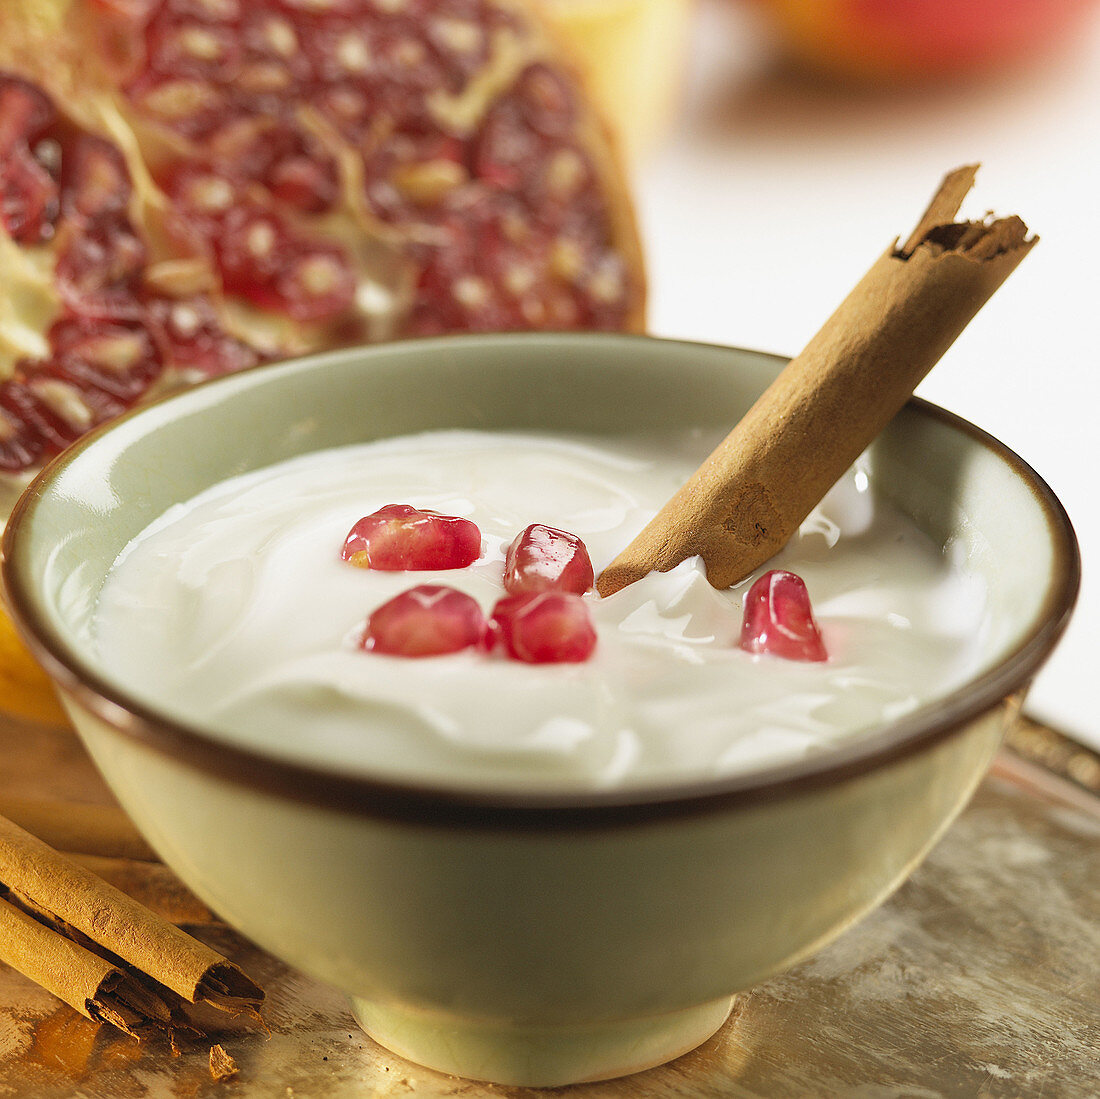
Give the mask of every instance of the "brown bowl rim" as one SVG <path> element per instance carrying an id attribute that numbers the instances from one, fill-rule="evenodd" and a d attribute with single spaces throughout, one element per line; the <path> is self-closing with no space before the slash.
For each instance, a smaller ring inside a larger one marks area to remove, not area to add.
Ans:
<path id="1" fill-rule="evenodd" d="M 849 780 L 927 749 L 959 732 L 979 716 L 1024 693 L 1066 629 L 1081 583 L 1080 551 L 1070 519 L 1054 492 L 1029 464 L 999 440 L 967 420 L 921 398 L 912 397 L 906 407 L 962 432 L 1005 462 L 1030 489 L 1046 521 L 1054 550 L 1054 577 L 1033 629 L 996 665 L 962 687 L 852 744 L 801 760 L 733 776 L 609 790 L 564 792 L 444 786 L 342 773 L 337 769 L 289 761 L 227 743 L 195 727 L 162 714 L 80 666 L 72 648 L 39 619 L 17 557 L 19 535 L 51 480 L 107 430 L 153 407 L 147 404 L 85 436 L 46 466 L 20 497 L 7 524 L 0 549 L 0 575 L 14 624 L 34 657 L 69 698 L 117 734 L 189 767 L 260 792 L 327 809 L 377 818 L 432 825 L 519 830 L 558 830 L 633 824 L 740 808 L 799 795 Z M 553 333 L 555 339 L 643 341 L 735 352 L 772 360 L 780 367 L 789 360 L 784 356 L 738 347 L 633 334 Z M 156 401 L 157 405 L 250 373 L 300 367 L 328 355 L 259 366 Z M 415 341 L 420 345 L 505 337 L 461 335 Z M 508 340 L 545 339 L 550 333 L 507 334 Z"/>

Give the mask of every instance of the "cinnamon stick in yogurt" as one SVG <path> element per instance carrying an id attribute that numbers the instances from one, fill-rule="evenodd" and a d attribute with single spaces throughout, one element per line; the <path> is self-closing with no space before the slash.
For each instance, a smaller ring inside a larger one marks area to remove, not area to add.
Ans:
<path id="1" fill-rule="evenodd" d="M 873 266 L 804 349 L 778 376 L 732 431 L 632 543 L 601 573 L 596 586 L 605 597 L 655 571 L 668 571 L 690 556 L 701 555 L 709 582 L 719 590 L 742 581 L 783 547 L 824 495 L 903 406 L 913 390 L 1037 241 L 1018 217 L 955 221 L 961 202 L 973 184 L 977 165 L 961 167 L 947 176 L 910 237 L 900 247 L 897 240 Z"/>

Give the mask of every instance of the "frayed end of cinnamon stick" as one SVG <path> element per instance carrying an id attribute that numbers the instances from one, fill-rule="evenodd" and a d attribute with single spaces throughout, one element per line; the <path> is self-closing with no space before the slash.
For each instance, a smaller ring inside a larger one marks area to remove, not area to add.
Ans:
<path id="1" fill-rule="evenodd" d="M 1039 237 L 1028 237 L 1028 229 L 1022 219 L 1015 215 L 998 219 L 990 215 L 980 221 L 956 221 L 963 201 L 974 185 L 979 164 L 962 166 L 947 174 L 907 241 L 892 253 L 899 259 L 908 260 L 923 245 L 937 255 L 950 252 L 978 261 L 986 261 L 1024 246 L 1031 247 Z"/>

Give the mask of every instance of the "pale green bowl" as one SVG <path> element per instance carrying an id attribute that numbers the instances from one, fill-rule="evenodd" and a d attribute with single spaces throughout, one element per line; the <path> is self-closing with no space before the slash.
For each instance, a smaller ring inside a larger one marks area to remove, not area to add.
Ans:
<path id="1" fill-rule="evenodd" d="M 927 404 L 911 402 L 872 449 L 872 480 L 937 541 L 960 540 L 989 587 L 993 626 L 983 668 L 965 687 L 839 750 L 763 773 L 666 788 L 553 796 L 467 792 L 373 780 L 231 747 L 201 728 L 185 726 L 136 701 L 130 685 L 104 675 L 87 640 L 90 615 L 105 574 L 124 544 L 167 508 L 230 476 L 315 449 L 426 429 L 469 427 L 613 433 L 654 426 L 731 427 L 783 364 L 772 356 L 731 349 L 607 335 L 525 335 L 428 340 L 342 352 L 233 375 L 147 408 L 77 444 L 39 478 L 20 502 L 5 533 L 3 575 L 14 619 L 57 685 L 74 724 L 118 798 L 167 863 L 215 910 L 266 949 L 347 991 L 367 1032 L 401 1055 L 443 1071 L 505 1083 L 554 1085 L 636 1071 L 674 1057 L 707 1038 L 727 1016 L 732 996 L 815 951 L 895 889 L 955 817 L 979 781 L 1026 687 L 1065 627 L 1079 584 L 1079 560 L 1071 526 L 1051 492 L 1022 461 L 971 425 Z"/>

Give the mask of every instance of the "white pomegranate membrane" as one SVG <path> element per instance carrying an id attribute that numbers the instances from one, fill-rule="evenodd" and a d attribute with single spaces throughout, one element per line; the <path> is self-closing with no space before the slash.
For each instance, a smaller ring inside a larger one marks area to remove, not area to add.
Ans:
<path id="1" fill-rule="evenodd" d="M 599 643 L 584 663 L 530 664 L 472 649 L 422 660 L 390 656 L 358 647 L 369 613 L 418 584 L 441 584 L 472 596 L 487 615 L 501 597 L 506 554 L 518 531 L 539 522 L 581 537 L 598 574 L 646 523 L 710 449 L 701 435 L 592 439 L 455 431 L 403 437 L 312 454 L 219 484 L 162 516 L 124 549 L 101 591 L 94 623 L 98 653 L 108 675 L 147 702 L 230 743 L 282 758 L 357 773 L 440 785 L 575 790 L 665 784 L 743 772 L 827 751 L 950 692 L 979 667 L 987 624 L 985 590 L 950 546 L 945 552 L 875 494 L 858 466 L 843 479 L 768 568 L 788 569 L 805 579 L 829 657 L 823 663 L 754 655 L 740 649 L 743 603 L 754 577 L 728 592 L 712 590 L 697 558 L 643 580 L 606 599 L 585 595 Z M 468 568 L 408 573 L 348 567 L 339 554 L 356 520 L 395 500 L 475 522 L 482 532 L 482 555 Z"/>

